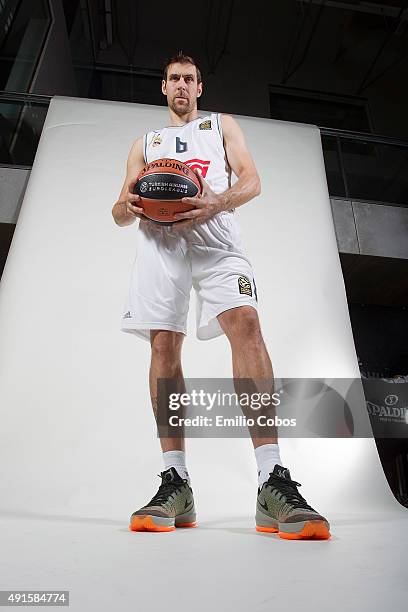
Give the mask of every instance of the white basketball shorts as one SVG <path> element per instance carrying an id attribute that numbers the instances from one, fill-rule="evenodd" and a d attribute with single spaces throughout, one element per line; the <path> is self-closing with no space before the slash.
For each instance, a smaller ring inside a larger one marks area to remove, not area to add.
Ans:
<path id="1" fill-rule="evenodd" d="M 136 255 L 132 270 L 128 295 L 125 302 L 120 329 L 150 341 L 150 330 L 164 329 L 187 334 L 187 319 L 191 290 L 193 286 L 196 293 L 196 331 L 198 340 L 206 340 L 224 334 L 216 316 L 227 310 L 247 304 L 257 309 L 257 295 L 252 266 L 245 252 L 239 226 L 232 211 L 223 211 L 203 223 L 192 227 L 175 230 L 170 226 L 160 226 L 144 219 L 140 221 L 137 236 Z"/>

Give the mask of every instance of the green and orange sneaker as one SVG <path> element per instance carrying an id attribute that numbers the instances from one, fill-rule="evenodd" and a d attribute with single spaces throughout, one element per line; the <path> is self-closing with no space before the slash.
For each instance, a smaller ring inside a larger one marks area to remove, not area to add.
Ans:
<path id="1" fill-rule="evenodd" d="M 310 506 L 298 491 L 299 483 L 292 480 L 288 469 L 276 464 L 274 470 L 270 473 L 269 478 L 258 491 L 256 514 L 256 530 L 262 532 L 276 532 L 282 539 L 330 539 L 330 526 L 327 520 Z"/>
<path id="2" fill-rule="evenodd" d="M 193 492 L 186 479 L 181 478 L 175 468 L 172 467 L 160 473 L 162 482 L 156 494 L 147 505 L 136 511 L 131 515 L 129 529 L 132 531 L 146 531 L 163 532 L 174 531 L 176 527 L 196 527 L 196 515 L 194 505 Z"/>

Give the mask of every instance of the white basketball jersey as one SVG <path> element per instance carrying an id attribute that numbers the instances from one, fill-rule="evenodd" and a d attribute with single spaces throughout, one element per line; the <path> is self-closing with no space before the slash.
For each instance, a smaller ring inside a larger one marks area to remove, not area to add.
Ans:
<path id="1" fill-rule="evenodd" d="M 198 169 L 212 190 L 216 193 L 222 193 L 231 186 L 231 170 L 227 160 L 223 144 L 221 118 L 219 113 L 213 113 L 206 116 L 200 117 L 182 126 L 173 126 L 165 127 L 160 130 L 147 133 L 143 138 L 144 157 L 146 164 L 161 158 L 171 158 L 179 160 L 187 164 L 193 169 Z"/>

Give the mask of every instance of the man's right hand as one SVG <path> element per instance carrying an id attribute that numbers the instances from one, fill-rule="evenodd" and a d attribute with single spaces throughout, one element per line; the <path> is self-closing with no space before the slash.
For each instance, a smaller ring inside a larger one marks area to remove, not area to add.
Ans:
<path id="1" fill-rule="evenodd" d="M 132 192 L 137 179 L 134 179 L 128 184 L 127 188 L 123 188 L 120 198 L 113 207 L 112 212 L 113 217 L 117 225 L 122 226 L 127 226 L 133 224 L 137 218 L 142 219 L 147 219 L 143 214 L 143 208 L 138 205 L 141 199 L 140 196 Z"/>
<path id="2" fill-rule="evenodd" d="M 139 195 L 133 193 L 133 189 L 138 179 L 135 179 L 129 183 L 129 186 L 125 201 L 126 209 L 127 214 L 132 216 L 136 218 L 136 217 L 141 218 L 143 217 L 143 209 L 137 205 L 141 199 Z"/>
<path id="3" fill-rule="evenodd" d="M 120 226 L 126 226 L 134 223 L 137 218 L 144 220 L 148 219 L 143 214 L 143 209 L 140 205 L 141 197 L 133 193 L 137 179 L 145 165 L 143 150 L 143 138 L 138 138 L 133 144 L 128 156 L 126 171 L 126 175 L 118 200 L 114 205 L 112 209 L 112 213 L 115 223 Z"/>

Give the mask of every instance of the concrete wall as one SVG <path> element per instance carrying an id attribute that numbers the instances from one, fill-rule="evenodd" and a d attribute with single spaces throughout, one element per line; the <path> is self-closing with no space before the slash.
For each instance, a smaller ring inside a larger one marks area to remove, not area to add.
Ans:
<path id="1" fill-rule="evenodd" d="M 16 224 L 21 206 L 30 172 L 30 169 L 11 168 L 5 167 L 0 167 L 0 223 L 5 223 Z"/>
<path id="2" fill-rule="evenodd" d="M 408 208 L 391 205 L 382 205 L 374 203 L 331 198 L 331 204 L 339 252 L 408 259 Z"/>

